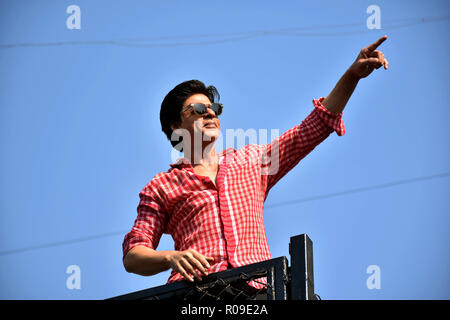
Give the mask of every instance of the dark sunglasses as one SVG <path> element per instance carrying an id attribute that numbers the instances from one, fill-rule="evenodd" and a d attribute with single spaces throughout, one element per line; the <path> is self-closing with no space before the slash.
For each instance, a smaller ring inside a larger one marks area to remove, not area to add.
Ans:
<path id="1" fill-rule="evenodd" d="M 198 115 L 203 115 L 207 113 L 207 109 L 208 107 L 214 111 L 217 117 L 221 114 L 223 109 L 223 105 L 220 103 L 213 103 L 209 106 L 206 105 L 202 103 L 193 103 L 188 105 L 181 111 L 183 112 L 187 110 L 192 107 L 194 108 L 194 112 Z"/>

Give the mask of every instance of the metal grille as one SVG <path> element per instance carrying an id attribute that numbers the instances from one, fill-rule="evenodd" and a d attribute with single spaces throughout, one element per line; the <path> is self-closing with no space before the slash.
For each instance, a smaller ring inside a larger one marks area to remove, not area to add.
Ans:
<path id="1" fill-rule="evenodd" d="M 201 302 L 208 301 L 235 301 L 258 300 L 267 300 L 267 289 L 272 287 L 267 282 L 261 281 L 255 278 L 266 273 L 264 271 L 263 274 L 258 275 L 258 274 L 251 276 L 245 273 L 241 273 L 238 280 L 225 280 L 219 277 L 217 280 L 204 285 L 196 285 L 184 296 L 183 301 L 189 301 Z M 252 281 L 261 285 L 261 288 L 256 288 L 248 284 Z"/>
<path id="2" fill-rule="evenodd" d="M 291 238 L 290 244 L 291 266 L 289 267 L 286 257 L 281 257 L 211 274 L 205 277 L 199 282 L 190 283 L 186 281 L 176 282 L 119 296 L 110 299 L 131 300 L 159 300 L 196 302 L 227 301 L 266 300 L 312 300 L 319 296 L 314 293 L 314 284 L 312 260 L 312 243 L 308 236 L 304 234 Z M 259 284 L 257 288 L 251 284 Z"/>

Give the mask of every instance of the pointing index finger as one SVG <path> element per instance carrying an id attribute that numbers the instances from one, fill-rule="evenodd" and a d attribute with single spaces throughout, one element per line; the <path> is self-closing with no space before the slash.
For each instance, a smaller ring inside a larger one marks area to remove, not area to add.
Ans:
<path id="1" fill-rule="evenodd" d="M 386 35 L 384 36 L 379 39 L 374 43 L 366 47 L 367 50 L 369 51 L 373 51 L 387 39 L 387 36 Z"/>

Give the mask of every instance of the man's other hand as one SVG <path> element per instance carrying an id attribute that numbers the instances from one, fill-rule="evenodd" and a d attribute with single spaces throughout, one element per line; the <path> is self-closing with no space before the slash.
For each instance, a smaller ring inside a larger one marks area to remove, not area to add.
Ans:
<path id="1" fill-rule="evenodd" d="M 208 276 L 207 270 L 210 266 L 209 262 L 215 260 L 211 257 L 206 257 L 193 249 L 189 249 L 182 251 L 171 251 L 167 257 L 170 267 L 175 271 L 179 273 L 187 280 L 193 282 L 194 278 L 199 281 L 201 280 L 201 275 Z"/>

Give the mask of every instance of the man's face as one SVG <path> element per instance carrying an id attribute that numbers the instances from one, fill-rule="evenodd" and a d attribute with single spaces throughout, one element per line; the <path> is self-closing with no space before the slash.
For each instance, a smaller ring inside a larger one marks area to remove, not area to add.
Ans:
<path id="1" fill-rule="evenodd" d="M 181 113 L 181 125 L 177 127 L 171 126 L 172 130 L 178 128 L 187 130 L 191 137 L 191 141 L 198 137 L 203 141 L 202 145 L 207 145 L 212 141 L 216 141 L 220 134 L 220 122 L 214 111 L 207 107 L 207 112 L 203 115 L 199 115 L 194 112 L 194 108 L 191 107 Z M 207 106 L 211 106 L 211 102 L 208 97 L 203 94 L 195 94 L 186 99 L 182 109 L 183 111 L 189 104 L 202 103 Z"/>

